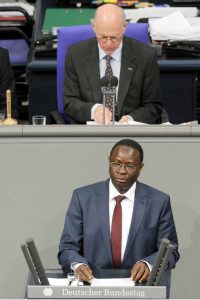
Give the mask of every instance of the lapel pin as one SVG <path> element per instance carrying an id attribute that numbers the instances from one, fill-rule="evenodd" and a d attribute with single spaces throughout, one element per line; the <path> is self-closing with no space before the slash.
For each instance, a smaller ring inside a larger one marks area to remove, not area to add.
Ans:
<path id="1" fill-rule="evenodd" d="M 132 71 L 132 68 L 130 67 L 127 69 L 130 71 Z"/>

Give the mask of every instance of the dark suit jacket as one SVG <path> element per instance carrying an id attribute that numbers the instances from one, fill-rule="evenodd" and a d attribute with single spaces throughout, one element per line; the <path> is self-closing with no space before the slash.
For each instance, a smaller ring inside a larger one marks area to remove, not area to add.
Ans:
<path id="1" fill-rule="evenodd" d="M 162 99 L 160 89 L 159 70 L 157 64 L 155 51 L 149 46 L 130 38 L 124 37 L 123 42 L 121 66 L 117 104 L 118 108 L 118 116 L 119 120 L 123 115 L 130 114 L 135 121 L 143 122 L 151 124 L 159 123 L 162 110 Z M 69 47 L 66 58 L 64 88 L 64 103 L 65 113 L 78 123 L 83 123 L 91 119 L 91 108 L 96 103 L 102 103 L 102 99 L 100 83 L 99 58 L 98 48 L 96 38 L 92 38 Z"/>
<path id="2" fill-rule="evenodd" d="M 87 264 L 92 268 L 107 269 L 113 268 L 110 238 L 109 213 L 109 180 L 76 189 L 73 193 L 72 199 L 69 206 L 65 221 L 64 229 L 61 237 L 58 258 L 65 274 L 71 271 L 71 263 L 76 262 L 81 262 Z M 168 264 L 167 268 L 170 269 L 174 268 L 176 263 L 179 258 L 177 237 L 170 203 L 170 199 L 168 195 L 153 188 L 147 185 L 137 182 L 133 214 L 126 248 L 121 267 L 121 269 L 131 269 L 134 264 L 140 260 L 144 260 L 153 265 L 155 257 L 163 237 L 169 239 L 174 246 Z"/>
<path id="3" fill-rule="evenodd" d="M 6 100 L 6 90 L 9 89 L 11 90 L 12 96 L 12 115 L 13 117 L 17 117 L 16 104 L 15 88 L 15 84 L 14 75 L 10 64 L 9 57 L 7 49 L 1 48 L 0 49 L 0 112 L 7 113 Z"/>

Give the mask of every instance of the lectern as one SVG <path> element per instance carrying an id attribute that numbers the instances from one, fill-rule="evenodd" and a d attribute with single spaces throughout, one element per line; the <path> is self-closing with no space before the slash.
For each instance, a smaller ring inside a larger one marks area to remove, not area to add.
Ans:
<path id="1" fill-rule="evenodd" d="M 64 274 L 55 272 L 50 274 L 44 270 L 41 260 L 33 239 L 27 239 L 25 244 L 20 245 L 32 275 L 28 283 L 26 294 L 26 299 L 63 299 L 84 299 L 82 298 L 91 299 L 166 299 L 166 286 L 159 286 L 160 282 L 161 276 L 165 270 L 170 253 L 171 252 L 170 241 L 166 239 L 162 240 L 154 265 L 146 285 L 134 285 L 134 283 L 128 286 L 119 285 L 111 286 L 101 286 L 79 285 L 74 286 L 70 285 L 62 286 L 50 286 L 49 283 L 48 277 L 57 278 L 65 278 Z M 122 278 L 130 277 L 130 270 L 116 269 L 103 270 L 99 269 L 100 270 L 93 270 L 94 276 L 98 278 Z"/>
<path id="2" fill-rule="evenodd" d="M 111 286 L 100 287 L 88 286 L 39 286 L 29 284 L 27 287 L 26 299 L 31 299 L 90 299 L 166 299 L 166 287 L 162 286 L 139 286 L 127 287 L 119 286 L 121 287 Z M 48 275 L 53 276 L 48 273 L 48 269 L 47 271 Z M 54 276 L 56 275 L 54 272 Z"/>

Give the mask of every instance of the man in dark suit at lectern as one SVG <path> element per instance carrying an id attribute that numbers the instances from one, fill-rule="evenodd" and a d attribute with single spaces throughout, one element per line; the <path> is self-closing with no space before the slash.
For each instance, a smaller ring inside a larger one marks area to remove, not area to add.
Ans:
<path id="1" fill-rule="evenodd" d="M 174 247 L 170 256 L 167 267 L 168 270 L 174 268 L 179 258 L 177 236 L 171 207 L 169 195 L 138 181 L 138 177 L 143 167 L 143 150 L 140 144 L 132 140 L 126 139 L 118 142 L 112 149 L 109 158 L 109 167 L 110 179 L 83 187 L 74 190 L 72 198 L 66 216 L 64 228 L 61 238 L 58 256 L 58 260 L 65 274 L 73 270 L 78 274 L 81 280 L 88 282 L 93 278 L 93 271 L 95 268 L 100 269 L 128 269 L 132 280 L 141 282 L 146 281 L 149 275 L 162 239 L 166 238 L 170 240 Z"/>
<path id="2" fill-rule="evenodd" d="M 97 9 L 93 24 L 93 27 L 96 37 L 76 44 L 68 48 L 65 67 L 64 94 L 64 105 L 65 113 L 77 123 L 85 123 L 86 121 L 93 120 L 98 123 L 103 123 L 103 112 L 101 88 L 101 79 L 105 74 L 110 74 L 118 78 L 116 113 L 116 119 L 120 122 L 125 124 L 132 120 L 152 124 L 158 123 L 161 119 L 162 105 L 162 99 L 160 89 L 159 71 L 157 63 L 156 53 L 151 47 L 135 40 L 124 36 L 127 24 L 125 19 L 125 15 L 122 9 L 112 4 L 105 4 Z M 107 124 L 111 121 L 112 115 L 110 108 L 106 104 L 105 115 L 105 120 Z M 109 65 L 110 73 L 106 71 Z"/>

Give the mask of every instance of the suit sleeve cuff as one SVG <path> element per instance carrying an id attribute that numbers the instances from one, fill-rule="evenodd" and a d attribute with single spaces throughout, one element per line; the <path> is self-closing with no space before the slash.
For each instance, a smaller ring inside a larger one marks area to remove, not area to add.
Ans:
<path id="1" fill-rule="evenodd" d="M 153 266 L 146 261 L 142 260 L 141 261 L 143 262 L 148 266 L 150 273 L 151 271 L 153 267 Z"/>
<path id="2" fill-rule="evenodd" d="M 87 265 L 83 263 L 79 263 L 75 262 L 73 263 L 71 263 L 71 270 L 75 272 L 77 268 L 81 265 Z"/>

